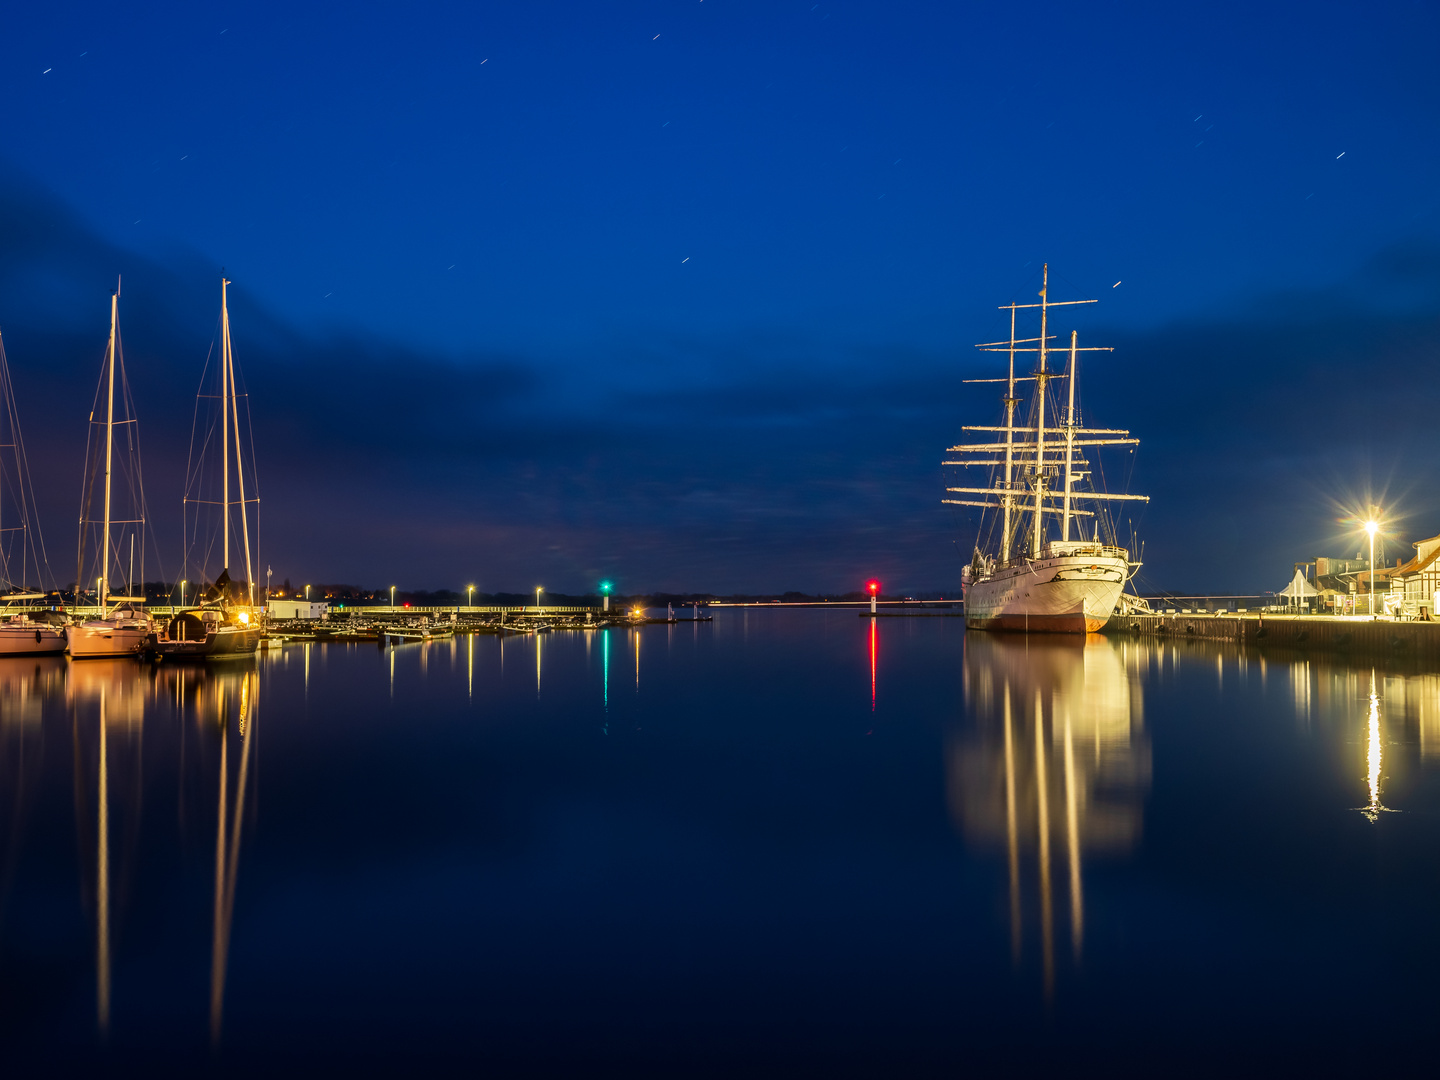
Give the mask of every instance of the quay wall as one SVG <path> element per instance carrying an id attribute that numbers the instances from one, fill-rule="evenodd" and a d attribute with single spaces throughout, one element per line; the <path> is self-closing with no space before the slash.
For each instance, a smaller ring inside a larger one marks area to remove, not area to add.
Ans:
<path id="1" fill-rule="evenodd" d="M 1154 614 L 1114 616 L 1104 628 L 1105 634 L 1196 640 L 1219 640 L 1245 643 L 1256 646 L 1374 656 L 1384 656 L 1440 663 L 1440 622 L 1399 621 L 1383 618 L 1332 616 L 1258 616 L 1187 614 Z"/>

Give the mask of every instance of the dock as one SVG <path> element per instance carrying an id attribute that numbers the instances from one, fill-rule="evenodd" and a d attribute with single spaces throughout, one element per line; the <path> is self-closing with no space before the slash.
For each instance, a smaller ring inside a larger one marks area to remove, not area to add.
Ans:
<path id="1" fill-rule="evenodd" d="M 1102 632 L 1111 635 L 1236 642 L 1254 646 L 1411 660 L 1440 664 L 1440 623 L 1365 616 L 1166 613 L 1118 615 L 1111 619 Z"/>

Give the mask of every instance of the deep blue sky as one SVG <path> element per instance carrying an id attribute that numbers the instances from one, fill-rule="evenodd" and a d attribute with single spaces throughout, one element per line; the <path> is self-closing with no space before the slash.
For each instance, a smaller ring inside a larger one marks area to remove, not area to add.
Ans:
<path id="1" fill-rule="evenodd" d="M 970 346 L 1002 327 L 994 305 L 1033 293 L 1042 259 L 1057 272 L 1056 294 L 1101 297 L 1081 333 L 1120 350 L 1090 368 L 1087 416 L 1140 435 L 1134 486 L 1156 497 L 1141 523 L 1151 588 L 1278 589 L 1296 559 L 1357 549 L 1335 520 L 1371 486 L 1401 513 L 1390 548 L 1440 530 L 1440 492 L 1423 467 L 1435 458 L 1440 281 L 1440 86 L 1432 67 L 1440 21 L 1432 5 L 986 5 L 695 1 L 671 3 L 165 6 L 37 5 L 11 13 L 0 41 L 0 312 L 56 567 L 71 564 L 87 405 L 100 367 L 111 282 L 127 275 L 122 322 L 145 438 L 147 484 L 162 565 L 178 563 L 178 505 L 192 392 L 213 333 L 220 266 L 232 277 L 235 347 L 254 396 L 264 511 L 262 561 L 295 580 L 580 590 L 609 575 L 628 589 L 849 589 L 872 573 L 897 589 L 953 588 L 968 541 L 965 518 L 940 506 L 943 448 L 996 411 L 989 388 L 961 387 L 980 363 Z"/>

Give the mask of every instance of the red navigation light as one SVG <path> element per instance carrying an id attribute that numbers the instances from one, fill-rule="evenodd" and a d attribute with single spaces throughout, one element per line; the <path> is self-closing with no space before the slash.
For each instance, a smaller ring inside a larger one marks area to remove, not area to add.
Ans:
<path id="1" fill-rule="evenodd" d="M 880 583 L 877 581 L 872 579 L 867 583 L 866 587 L 870 594 L 874 595 L 878 594 Z"/>
<path id="2" fill-rule="evenodd" d="M 407 602 L 403 604 L 403 607 L 408 608 L 412 605 L 408 602 Z"/>

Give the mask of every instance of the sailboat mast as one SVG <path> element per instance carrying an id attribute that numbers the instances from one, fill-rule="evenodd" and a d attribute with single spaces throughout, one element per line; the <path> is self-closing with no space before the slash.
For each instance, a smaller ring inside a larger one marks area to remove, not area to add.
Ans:
<path id="1" fill-rule="evenodd" d="M 1013 303 L 1011 307 L 1008 385 L 1006 399 L 1006 452 L 1003 503 L 1003 523 L 1001 545 L 1001 564 L 1009 561 L 1012 527 L 1012 511 L 1014 500 L 1012 492 L 1013 478 L 1013 460 L 1014 412 L 1017 401 L 1015 394 L 1015 339 L 1016 309 Z"/>
<path id="2" fill-rule="evenodd" d="M 1034 521 L 1031 540 L 1031 558 L 1040 558 L 1044 485 L 1044 452 L 1046 381 L 1046 352 L 1048 285 L 1048 262 L 1044 267 L 1040 294 L 1041 302 L 1041 321 L 1038 348 L 1039 364 L 1036 377 L 1038 414 L 1037 419 L 1037 444 L 1036 449 Z"/>
<path id="3" fill-rule="evenodd" d="M 228 366 L 228 391 L 232 404 L 233 430 L 235 442 L 237 468 L 238 502 L 242 525 L 242 540 L 244 547 L 247 586 L 250 606 L 254 607 L 254 592 L 255 582 L 251 560 L 244 484 L 242 447 L 238 411 L 238 399 L 235 386 L 233 356 L 232 355 Z M 228 310 L 226 320 L 226 352 L 230 353 L 230 342 L 228 330 Z"/>
<path id="4" fill-rule="evenodd" d="M 1070 528 L 1073 473 L 1073 451 L 1076 425 L 1075 410 L 1075 393 L 1078 332 L 1072 330 L 1072 338 L 1070 352 L 1068 384 L 1068 406 L 1065 420 L 1066 438 L 1065 482 L 1062 523 L 1062 541 L 1068 541 Z"/>
<path id="5" fill-rule="evenodd" d="M 228 377 L 230 342 L 226 293 L 228 282 L 222 276 L 222 369 L 221 374 L 222 424 L 221 429 L 222 459 L 223 553 L 222 568 L 227 572 L 229 565 L 229 544 L 230 540 L 229 523 L 230 502 L 229 497 L 228 452 L 229 404 Z"/>
<path id="6" fill-rule="evenodd" d="M 111 328 L 108 352 L 108 393 L 107 404 L 105 478 L 102 542 L 102 559 L 100 588 L 97 599 L 99 607 L 103 609 L 106 603 L 109 591 L 108 571 L 109 567 L 111 516 L 111 484 L 113 457 L 113 428 L 115 373 L 118 328 L 118 289 L 112 296 Z"/>

